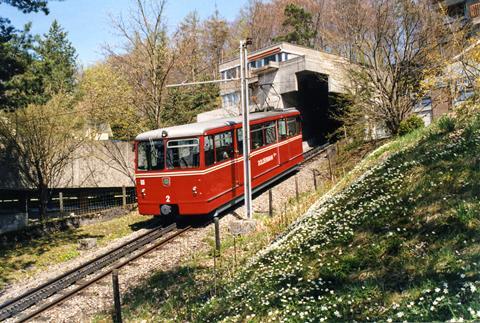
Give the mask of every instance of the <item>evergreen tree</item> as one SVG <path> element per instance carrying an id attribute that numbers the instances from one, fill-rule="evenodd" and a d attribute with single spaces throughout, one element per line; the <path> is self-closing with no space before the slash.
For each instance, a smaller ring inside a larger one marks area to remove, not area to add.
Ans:
<path id="1" fill-rule="evenodd" d="M 46 35 L 38 39 L 38 45 L 35 49 L 39 59 L 34 70 L 41 79 L 42 91 L 47 100 L 51 95 L 63 92 L 69 93 L 73 91 L 75 82 L 76 62 L 76 53 L 75 49 L 67 38 L 68 34 L 63 29 L 55 19 Z"/>
<path id="2" fill-rule="evenodd" d="M 13 109 L 24 105 L 24 100 L 14 94 L 18 91 L 17 85 L 25 86 L 25 79 L 21 82 L 13 78 L 18 75 L 24 74 L 33 61 L 31 50 L 32 48 L 32 38 L 29 32 L 30 28 L 30 24 L 26 25 L 23 32 L 16 30 L 11 24 L 9 19 L 0 16 L 0 109 Z M 24 13 L 37 12 L 41 11 L 48 15 L 47 1 L 43 0 L 0 0 L 0 5 L 5 4 L 15 7 Z"/>
<path id="3" fill-rule="evenodd" d="M 30 35 L 28 41 L 23 39 L 23 43 L 29 43 L 29 47 L 25 54 L 28 55 L 25 59 L 25 70 L 11 78 L 11 80 L 7 83 L 8 87 L 6 94 L 7 100 L 12 108 L 24 107 L 29 104 L 44 104 L 50 100 L 55 94 L 62 93 L 70 93 L 74 90 L 76 66 L 75 64 L 76 56 L 75 50 L 67 38 L 67 34 L 60 26 L 56 20 L 51 25 L 49 32 L 41 37 L 38 35 L 33 43 Z"/>
<path id="4" fill-rule="evenodd" d="M 286 34 L 275 38 L 274 41 L 284 41 L 292 43 L 309 47 L 313 47 L 313 42 L 316 36 L 316 31 L 315 27 L 313 23 L 312 14 L 301 7 L 295 4 L 291 3 L 285 7 L 284 12 L 285 19 L 281 25 L 289 31 Z"/>

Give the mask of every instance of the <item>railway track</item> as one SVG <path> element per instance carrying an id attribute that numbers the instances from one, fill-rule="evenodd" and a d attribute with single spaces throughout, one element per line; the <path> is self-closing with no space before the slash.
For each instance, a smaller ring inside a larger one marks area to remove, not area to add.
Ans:
<path id="1" fill-rule="evenodd" d="M 112 270 L 122 268 L 132 261 L 166 244 L 176 237 L 191 229 L 190 226 L 177 230 L 175 223 L 165 228 L 154 228 L 136 238 L 125 243 L 108 252 L 97 257 L 59 276 L 44 283 L 39 286 L 29 290 L 21 295 L 0 305 L 0 322 L 10 318 L 16 318 L 18 322 L 24 322 L 36 316 L 54 306 L 58 305 L 79 292 L 110 274 Z M 37 304 L 37 306 L 34 310 L 24 314 L 29 309 Z M 42 302 L 48 299 L 53 299 L 48 302 Z M 173 232 L 174 234 L 166 235 Z"/>
<path id="2" fill-rule="evenodd" d="M 324 152 L 331 147 L 335 145 L 334 144 L 326 143 L 326 144 L 316 147 L 313 148 L 303 153 L 304 160 L 301 164 L 302 166 L 307 163 L 312 159 Z"/>
<path id="3" fill-rule="evenodd" d="M 176 231 L 176 225 L 173 224 L 165 228 L 155 228 L 89 261 L 16 297 L 0 305 L 0 322 L 10 318 L 15 318 L 17 322 L 24 322 L 67 300 L 84 289 L 94 284 L 100 280 L 111 274 L 112 270 L 122 268 L 132 261 L 166 244 L 174 238 L 191 229 L 190 226 Z M 306 165 L 314 158 L 329 149 L 332 145 L 327 143 L 327 144 L 309 150 L 304 153 L 304 160 L 300 166 Z M 164 239 L 156 241 L 174 231 L 175 232 Z M 32 310 L 28 310 L 35 306 Z"/>

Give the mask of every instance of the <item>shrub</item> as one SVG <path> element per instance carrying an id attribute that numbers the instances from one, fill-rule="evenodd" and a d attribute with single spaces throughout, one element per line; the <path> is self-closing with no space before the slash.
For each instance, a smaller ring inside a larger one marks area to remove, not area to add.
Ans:
<path id="1" fill-rule="evenodd" d="M 401 122 L 399 127 L 398 134 L 401 136 L 403 136 L 414 131 L 415 130 L 424 127 L 424 123 L 422 119 L 417 115 L 413 114 Z"/>
<path id="2" fill-rule="evenodd" d="M 445 115 L 438 120 L 438 124 L 439 128 L 442 132 L 447 133 L 452 132 L 454 129 L 455 131 L 455 121 L 452 117 Z"/>

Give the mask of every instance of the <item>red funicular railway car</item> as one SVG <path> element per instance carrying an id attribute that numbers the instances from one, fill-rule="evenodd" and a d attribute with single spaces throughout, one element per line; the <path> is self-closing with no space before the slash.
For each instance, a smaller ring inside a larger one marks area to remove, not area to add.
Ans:
<path id="1" fill-rule="evenodd" d="M 136 184 L 139 212 L 145 215 L 160 215 L 164 216 L 206 214 L 228 208 L 243 199 L 244 189 L 242 117 L 233 117 L 154 130 L 137 135 L 135 144 Z M 256 191 L 280 177 L 292 171 L 303 160 L 302 147 L 302 136 L 298 110 L 293 109 L 277 111 L 252 113 L 250 123 L 252 188 Z"/>

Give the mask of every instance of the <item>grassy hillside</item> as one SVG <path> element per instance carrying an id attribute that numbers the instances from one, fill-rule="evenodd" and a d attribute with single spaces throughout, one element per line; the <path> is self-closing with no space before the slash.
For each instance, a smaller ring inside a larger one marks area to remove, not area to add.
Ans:
<path id="1" fill-rule="evenodd" d="M 368 321 L 389 321 L 480 320 L 480 118 L 477 114 L 463 122 L 444 119 L 437 125 L 393 142 L 378 150 L 350 175 L 351 183 L 344 182 L 342 190 L 323 198 L 313 206 L 307 214 L 258 256 L 225 287 L 223 293 L 209 300 L 194 316 L 200 321 L 339 321 L 347 320 Z"/>

